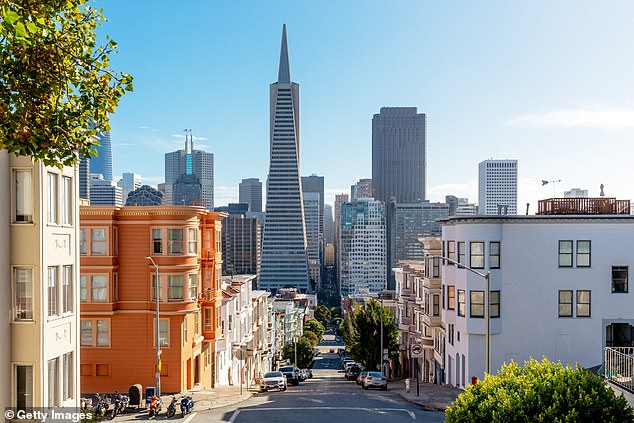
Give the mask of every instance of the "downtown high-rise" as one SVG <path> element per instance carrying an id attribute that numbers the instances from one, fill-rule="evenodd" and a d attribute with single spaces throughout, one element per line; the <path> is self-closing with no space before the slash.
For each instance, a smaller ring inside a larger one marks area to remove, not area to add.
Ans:
<path id="1" fill-rule="evenodd" d="M 260 274 L 258 282 L 259 289 L 265 289 L 274 292 L 283 287 L 294 287 L 303 292 L 310 290 L 306 246 L 306 235 L 299 163 L 300 152 L 299 127 L 299 85 L 291 80 L 286 31 L 287 26 L 283 25 L 278 81 L 270 85 L 270 164 L 267 182 L 266 212 L 263 239 Z"/>
<path id="2" fill-rule="evenodd" d="M 517 160 L 501 160 L 491 159 L 479 162 L 478 193 L 478 214 L 483 215 L 517 215 Z"/>

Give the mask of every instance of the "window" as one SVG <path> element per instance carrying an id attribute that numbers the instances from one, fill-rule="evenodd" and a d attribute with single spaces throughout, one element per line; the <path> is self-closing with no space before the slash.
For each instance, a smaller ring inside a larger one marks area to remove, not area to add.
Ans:
<path id="1" fill-rule="evenodd" d="M 192 301 L 197 299 L 198 285 L 197 275 L 195 274 L 190 274 L 188 275 L 189 283 L 189 297 Z"/>
<path id="2" fill-rule="evenodd" d="M 119 295 L 118 284 L 118 273 L 113 273 L 113 300 L 111 301 L 116 302 L 118 302 L 119 298 L 118 293 Z"/>
<path id="3" fill-rule="evenodd" d="M 577 243 L 577 267 L 591 267 L 591 241 L 587 240 L 578 240 Z"/>
<path id="4" fill-rule="evenodd" d="M 573 298 L 572 294 L 573 290 L 559 290 L 559 317 L 572 317 Z"/>
<path id="5" fill-rule="evenodd" d="M 183 275 L 168 275 L 168 300 L 183 300 Z"/>
<path id="6" fill-rule="evenodd" d="M 228 331 L 232 331 L 233 317 L 233 315 L 229 314 L 228 317 Z"/>
<path id="7" fill-rule="evenodd" d="M 484 242 L 470 242 L 470 266 L 473 268 L 480 269 L 484 268 Z"/>
<path id="8" fill-rule="evenodd" d="M 628 293 L 628 266 L 612 266 L 612 293 Z"/>
<path id="9" fill-rule="evenodd" d="M 215 243 L 216 253 L 218 253 L 222 251 L 221 232 L 220 228 L 215 231 Z"/>
<path id="10" fill-rule="evenodd" d="M 161 254 L 163 253 L 162 234 L 162 230 L 159 228 L 153 228 L 152 231 L 152 253 L 156 255 L 157 254 Z"/>
<path id="11" fill-rule="evenodd" d="M 57 223 L 58 199 L 58 175 L 53 173 L 47 173 L 48 187 L 48 199 L 47 222 L 55 224 Z"/>
<path id="12" fill-rule="evenodd" d="M 188 228 L 188 253 L 191 254 L 196 255 L 197 253 L 197 229 L 193 228 Z"/>
<path id="13" fill-rule="evenodd" d="M 457 312 L 458 316 L 465 316 L 465 291 L 463 290 L 458 290 L 458 308 Z"/>
<path id="14" fill-rule="evenodd" d="M 204 323 L 204 331 L 212 331 L 213 327 L 212 328 L 211 308 L 207 308 L 209 307 L 203 309 L 204 315 L 204 319 L 203 317 Z"/>
<path id="15" fill-rule="evenodd" d="M 559 240 L 559 267 L 572 267 L 572 257 L 573 241 L 569 240 Z"/>
<path id="16" fill-rule="evenodd" d="M 100 347 L 105 347 L 110 346 L 110 337 L 109 326 L 110 320 L 100 319 L 96 321 L 97 323 L 96 327 L 97 329 L 96 339 L 97 339 L 96 345 Z"/>
<path id="17" fill-rule="evenodd" d="M 15 378 L 16 384 L 15 388 L 16 396 L 16 408 L 23 410 L 33 407 L 33 367 L 30 365 L 15 365 Z"/>
<path id="18" fill-rule="evenodd" d="M 433 316 L 439 316 L 440 314 L 440 309 L 439 311 L 440 303 L 440 297 L 438 294 L 434 294 L 433 297 Z"/>
<path id="19" fill-rule="evenodd" d="M 490 316 L 488 317 L 495 318 L 499 318 L 500 316 L 500 292 L 499 290 L 497 291 L 490 291 L 490 301 L 489 299 L 490 307 L 490 312 L 489 310 Z"/>
<path id="20" fill-rule="evenodd" d="M 216 313 L 216 328 L 221 328 L 222 324 L 221 313 L 221 307 L 219 306 L 217 306 L 215 311 Z"/>
<path id="21" fill-rule="evenodd" d="M 484 306 L 485 303 L 484 298 L 484 291 L 479 291 L 472 290 L 470 293 L 470 317 L 475 318 L 483 318 L 485 313 Z"/>
<path id="22" fill-rule="evenodd" d="M 48 360 L 48 406 L 51 407 L 55 406 L 59 406 L 59 392 L 58 387 L 59 371 L 58 358 Z"/>
<path id="23" fill-rule="evenodd" d="M 87 248 L 86 229 L 80 229 L 80 254 L 82 255 L 86 255 L 87 253 Z"/>
<path id="24" fill-rule="evenodd" d="M 14 170 L 15 203 L 14 221 L 17 223 L 33 223 L 33 207 L 32 178 L 32 174 L 30 170 Z"/>
<path id="25" fill-rule="evenodd" d="M 72 179 L 69 177 L 62 176 L 62 225 L 68 225 L 72 224 L 73 206 Z"/>
<path id="26" fill-rule="evenodd" d="M 447 293 L 448 303 L 447 307 L 450 311 L 455 309 L 455 286 L 449 285 L 451 286 L 447 286 Z"/>
<path id="27" fill-rule="evenodd" d="M 450 345 L 454 345 L 454 334 L 455 328 L 454 330 L 455 325 L 453 324 L 448 324 L 448 342 Z"/>
<path id="28" fill-rule="evenodd" d="M 489 268 L 490 267 L 492 269 L 496 269 L 500 268 L 500 243 L 501 242 L 498 241 L 494 242 L 490 242 Z"/>
<path id="29" fill-rule="evenodd" d="M 80 289 L 79 287 L 80 295 L 80 301 L 82 302 L 86 302 L 87 300 L 87 278 L 85 275 L 81 275 L 80 278 Z"/>
<path id="30" fill-rule="evenodd" d="M 433 258 L 432 271 L 432 277 L 436 278 L 440 277 L 440 258 L 436 257 Z"/>
<path id="31" fill-rule="evenodd" d="M 464 241 L 460 241 L 457 243 L 458 251 L 458 262 L 461 264 L 465 264 L 465 243 Z"/>
<path id="32" fill-rule="evenodd" d="M 194 334 L 197 335 L 199 334 L 199 323 L 200 325 L 199 318 L 199 312 L 195 312 L 197 313 L 194 313 L 195 318 L 194 327 Z"/>
<path id="33" fill-rule="evenodd" d="M 183 253 L 183 229 L 168 229 L 168 254 L 174 255 L 178 255 Z"/>
<path id="34" fill-rule="evenodd" d="M 16 321 L 23 320 L 33 320 L 33 288 L 32 269 L 23 267 L 15 267 L 13 272 L 14 288 L 14 311 L 14 318 Z"/>
<path id="35" fill-rule="evenodd" d="M 62 266 L 62 313 L 68 313 L 73 311 L 73 304 L 74 300 L 73 291 L 73 277 L 72 266 Z"/>
<path id="36" fill-rule="evenodd" d="M 108 285 L 107 283 L 108 279 L 107 275 L 92 275 L 91 280 L 91 302 L 106 302 L 108 299 Z"/>
<path id="37" fill-rule="evenodd" d="M 91 255 L 106 255 L 107 247 L 106 228 L 92 228 L 91 231 Z"/>
<path id="38" fill-rule="evenodd" d="M 86 319 L 81 319 L 80 340 L 80 346 L 92 346 L 92 341 L 93 337 L 92 332 L 92 320 Z"/>
<path id="39" fill-rule="evenodd" d="M 188 338 L 188 318 L 189 317 L 185 316 L 183 322 L 183 345 L 186 345 Z"/>
<path id="40" fill-rule="evenodd" d="M 71 350 L 71 352 L 67 353 L 62 356 L 63 368 L 62 400 L 66 400 L 70 399 L 74 397 L 74 354 Z"/>
<path id="41" fill-rule="evenodd" d="M 59 313 L 58 303 L 59 305 L 58 296 L 58 290 L 59 286 L 58 275 L 58 267 L 52 266 L 48 268 L 48 317 L 57 316 Z"/>
<path id="42" fill-rule="evenodd" d="M 160 346 L 169 346 L 169 325 L 170 319 L 159 319 L 159 336 Z"/>
<path id="43" fill-rule="evenodd" d="M 577 293 L 577 311 L 576 313 L 577 317 L 591 317 L 591 290 L 577 290 L 576 295 Z"/>
<path id="44" fill-rule="evenodd" d="M 448 257 L 453 260 L 455 261 L 456 260 L 455 247 L 455 241 L 448 241 Z M 452 264 L 454 263 L 449 263 Z"/>
<path id="45" fill-rule="evenodd" d="M 80 345 L 86 347 L 110 347 L 110 320 L 106 319 L 81 319 L 80 330 Z"/>
<path id="46" fill-rule="evenodd" d="M 157 284 L 156 274 L 151 274 L 150 277 L 150 288 L 152 297 L 152 301 L 156 301 L 156 282 Z M 158 283 L 159 302 L 164 300 L 163 286 L 162 279 L 159 274 Z"/>

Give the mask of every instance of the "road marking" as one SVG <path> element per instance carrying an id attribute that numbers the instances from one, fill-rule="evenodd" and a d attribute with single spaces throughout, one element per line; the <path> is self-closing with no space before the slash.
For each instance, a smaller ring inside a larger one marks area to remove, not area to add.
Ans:
<path id="1" fill-rule="evenodd" d="M 398 408 L 376 408 L 354 407 L 272 407 L 268 408 L 246 408 L 242 410 L 239 409 L 234 412 L 229 420 L 229 423 L 234 423 L 241 411 L 254 411 L 258 412 L 263 411 L 277 411 L 300 410 L 344 410 L 384 412 L 405 412 L 414 420 L 416 420 L 415 413 L 409 410 Z"/>
<path id="2" fill-rule="evenodd" d="M 197 414 L 197 412 L 193 412 L 192 414 L 183 421 L 183 423 L 189 423 Z"/>

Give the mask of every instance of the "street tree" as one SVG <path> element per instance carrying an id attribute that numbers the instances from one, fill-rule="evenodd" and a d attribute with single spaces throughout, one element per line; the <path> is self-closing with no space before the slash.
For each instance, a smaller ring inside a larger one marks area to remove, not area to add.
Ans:
<path id="1" fill-rule="evenodd" d="M 314 348 L 306 337 L 301 337 L 296 344 L 292 342 L 286 343 L 283 348 L 283 355 L 284 359 L 292 363 L 295 361 L 295 346 L 297 349 L 297 361 L 296 365 L 300 368 L 307 368 L 313 360 L 314 356 Z"/>
<path id="2" fill-rule="evenodd" d="M 325 328 L 320 322 L 315 319 L 311 318 L 304 322 L 304 331 L 308 330 L 316 334 L 319 342 L 322 340 L 324 334 L 326 329 Z"/>
<path id="3" fill-rule="evenodd" d="M 77 160 L 78 154 L 88 156 L 96 154 L 94 147 L 99 143 L 93 135 L 109 129 L 109 114 L 114 112 L 125 91 L 132 91 L 132 77 L 124 73 L 117 73 L 110 69 L 110 56 L 116 52 L 117 43 L 106 35 L 104 43 L 98 42 L 96 30 L 105 20 L 102 11 L 86 5 L 86 0 L 1 0 L 0 5 L 0 148 L 17 155 L 29 156 L 51 166 L 70 165 Z"/>
<path id="4" fill-rule="evenodd" d="M 395 325 L 395 321 L 389 309 L 383 306 L 376 300 L 372 299 L 366 303 L 365 307 L 361 307 L 358 303 L 354 303 L 352 309 L 345 316 L 339 327 L 339 333 L 342 337 L 347 348 L 355 359 L 360 362 L 368 369 L 378 369 L 380 364 L 381 315 L 383 319 L 383 348 L 387 348 L 391 356 L 396 356 L 398 352 L 398 331 Z"/>
<path id="5" fill-rule="evenodd" d="M 316 320 L 317 320 L 324 325 L 324 326 L 329 324 L 331 320 L 331 312 L 329 308 L 327 306 L 323 305 L 318 305 L 314 307 L 314 315 Z"/>
<path id="6" fill-rule="evenodd" d="M 560 363 L 553 363 L 544 358 L 541 362 L 532 359 L 520 367 L 515 361 L 503 366 L 498 375 L 487 375 L 484 380 L 468 387 L 446 411 L 446 422 L 613 422 L 634 422 L 634 410 L 629 407 L 622 395 L 618 396 L 599 378 L 586 369 L 564 366 Z"/>
<path id="7" fill-rule="evenodd" d="M 314 348 L 319 342 L 318 336 L 313 332 L 308 330 L 304 330 L 302 337 L 303 337 L 309 340 L 309 341 L 313 347 Z"/>

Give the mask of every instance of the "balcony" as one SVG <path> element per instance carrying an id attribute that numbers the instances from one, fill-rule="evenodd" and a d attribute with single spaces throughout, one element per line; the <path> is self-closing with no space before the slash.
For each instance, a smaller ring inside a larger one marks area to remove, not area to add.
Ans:
<path id="1" fill-rule="evenodd" d="M 604 350 L 604 376 L 606 380 L 634 394 L 634 347 L 606 347 Z"/>
<path id="2" fill-rule="evenodd" d="M 537 215 L 610 215 L 620 214 L 629 215 L 631 211 L 630 204 L 630 200 L 619 200 L 609 197 L 600 197 L 596 198 L 553 198 L 539 201 Z"/>

